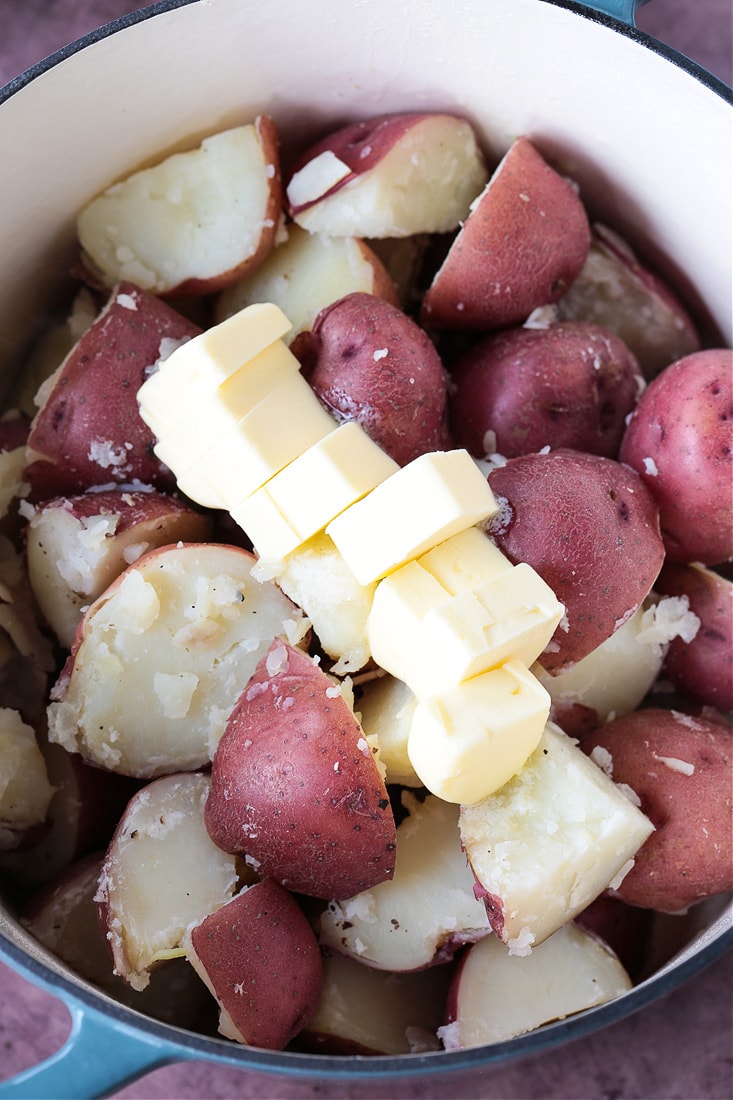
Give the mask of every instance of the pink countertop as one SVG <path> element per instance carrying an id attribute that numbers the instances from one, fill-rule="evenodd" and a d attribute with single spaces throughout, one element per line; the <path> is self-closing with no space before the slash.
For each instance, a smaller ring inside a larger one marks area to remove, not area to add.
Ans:
<path id="1" fill-rule="evenodd" d="M 202 1063 L 165 1066 L 112 1095 L 125 1100 L 241 1097 L 286 1100 L 383 1097 L 440 1100 L 688 1100 L 729 1100 L 733 1095 L 733 976 L 730 957 L 725 957 L 680 988 L 630 1018 L 542 1056 L 444 1080 L 440 1078 L 389 1083 L 379 1088 L 358 1083 L 330 1086 L 321 1081 L 301 1082 Z M 92 29 L 145 5 L 129 0 L 0 0 L 0 85 L 8 81 L 41 58 Z M 0 1081 L 51 1054 L 63 1042 L 68 1031 L 68 1015 L 63 1005 L 0 964 Z M 729 0 L 655 0 L 640 10 L 637 25 L 730 83 L 733 24 Z"/>

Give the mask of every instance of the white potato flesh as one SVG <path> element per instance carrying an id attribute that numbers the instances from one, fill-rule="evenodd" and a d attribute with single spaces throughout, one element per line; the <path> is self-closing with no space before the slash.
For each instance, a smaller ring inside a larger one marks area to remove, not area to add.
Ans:
<path id="1" fill-rule="evenodd" d="M 36 507 L 26 528 L 26 553 L 30 584 L 40 611 L 62 645 L 69 649 L 84 608 L 100 595 L 125 568 L 154 547 L 206 537 L 207 524 L 197 513 L 182 508 L 172 501 L 168 515 L 161 507 L 162 499 L 159 494 L 137 493 L 120 494 L 115 508 L 111 494 L 99 493 L 84 498 L 84 509 L 75 499 L 61 498 Z M 124 518 L 134 507 L 136 511 L 133 524 Z M 94 510 L 95 497 L 99 502 L 99 511 Z"/>
<path id="2" fill-rule="evenodd" d="M 205 829 L 203 813 L 211 782 L 207 774 L 189 773 L 162 777 L 135 794 L 121 820 L 105 856 L 95 897 L 112 952 L 116 972 L 137 989 L 144 989 L 149 981 L 151 967 L 180 950 L 187 927 L 202 920 L 232 897 L 237 887 L 236 858 L 216 848 Z"/>
<path id="3" fill-rule="evenodd" d="M 330 671 L 342 675 L 359 671 L 369 660 L 371 655 L 367 632 L 367 623 L 376 584 L 361 585 L 356 579 L 330 537 L 323 532 L 310 539 L 274 568 L 276 581 L 281 588 L 307 615 L 324 650 L 335 662 Z"/>
<path id="4" fill-rule="evenodd" d="M 322 945 L 327 949 L 350 956 L 371 966 L 397 972 L 421 969 L 449 954 L 453 948 L 488 934 L 490 927 L 484 905 L 474 897 L 474 879 L 461 847 L 458 829 L 458 807 L 429 795 L 422 804 L 406 790 L 402 800 L 410 815 L 397 828 L 397 853 L 394 877 L 345 901 L 330 903 L 321 918 L 320 935 Z"/>
<path id="5" fill-rule="evenodd" d="M 258 663 L 276 636 L 297 644 L 308 627 L 302 614 L 272 582 L 259 582 L 250 575 L 255 558 L 240 548 L 215 544 L 184 544 L 154 550 L 129 567 L 91 606 L 82 620 L 79 642 L 57 684 L 48 711 L 49 739 L 109 770 L 141 778 L 196 769 L 210 762 L 231 710 Z"/>
<path id="6" fill-rule="evenodd" d="M 659 675 L 668 645 L 676 636 L 690 642 L 699 628 L 699 618 L 691 611 L 686 597 L 667 597 L 658 601 L 649 599 L 620 627 L 598 647 L 571 667 L 555 675 L 548 674 L 538 662 L 531 669 L 549 693 L 554 703 L 571 704 L 577 703 L 596 711 L 599 726 L 611 717 L 629 713 L 639 705 Z"/>
<path id="7" fill-rule="evenodd" d="M 437 966 L 410 973 L 396 974 L 366 966 L 346 956 L 326 956 L 323 961 L 323 990 L 317 1010 L 305 1029 L 305 1035 L 310 1038 L 309 1049 L 332 1053 L 366 1052 L 376 1054 L 401 1055 L 442 1049 L 435 1035 L 443 1019 L 450 968 Z"/>
<path id="8" fill-rule="evenodd" d="M 363 292 L 386 297 L 391 283 L 379 260 L 364 243 L 352 237 L 336 238 L 308 232 L 296 225 L 290 225 L 286 240 L 275 248 L 253 274 L 223 291 L 216 306 L 215 317 L 219 323 L 252 303 L 271 302 L 277 304 L 293 325 L 283 340 L 289 345 L 298 333 L 310 330 L 317 314 L 324 308 L 351 292 Z M 390 297 L 396 302 L 396 295 L 393 289 Z"/>
<path id="9" fill-rule="evenodd" d="M 49 781 L 45 762 L 37 741 L 34 729 L 25 723 L 17 711 L 3 707 L 0 711 L 0 851 L 13 849 L 27 830 L 44 822 L 54 790 Z"/>
<path id="10" fill-rule="evenodd" d="M 558 930 L 529 956 L 520 958 L 511 955 L 496 937 L 489 937 L 470 947 L 456 979 L 454 1021 L 438 1031 L 447 1050 L 465 1049 L 503 1041 L 613 999 L 628 991 L 632 984 L 620 961 L 598 939 L 572 923 Z"/>
<path id="11" fill-rule="evenodd" d="M 388 674 L 371 680 L 364 684 L 358 706 L 362 728 L 367 738 L 374 738 L 378 747 L 379 759 L 386 771 L 386 782 L 417 788 L 423 785 L 411 764 L 407 750 L 407 745 L 413 716 L 417 703 L 417 698 L 409 687 L 402 681 Z"/>
<path id="12" fill-rule="evenodd" d="M 153 293 L 168 293 L 192 281 L 214 281 L 227 272 L 235 271 L 259 251 L 264 237 L 274 237 L 275 221 L 270 203 L 279 173 L 269 142 L 263 141 L 259 126 L 254 123 L 217 133 L 205 139 L 198 148 L 173 155 L 112 185 L 83 209 L 77 219 L 77 234 L 85 254 L 109 286 L 126 279 Z"/>
<path id="13" fill-rule="evenodd" d="M 383 238 L 454 230 L 467 215 L 471 203 L 484 187 L 488 175 L 471 126 L 463 120 L 447 115 L 432 115 L 411 125 L 372 168 L 351 178 L 329 194 L 331 188 L 350 173 L 328 150 L 308 163 L 292 177 L 287 189 L 288 200 L 293 207 L 310 203 L 294 213 L 294 220 L 305 229 L 330 235 Z M 316 162 L 322 159 L 323 171 Z"/>
<path id="14" fill-rule="evenodd" d="M 513 955 L 526 955 L 571 919 L 632 866 L 635 854 L 654 829 L 651 823 L 624 792 L 559 728 L 548 722 L 538 746 L 518 775 L 489 797 L 470 806 L 461 806 L 459 824 L 461 840 L 478 883 L 486 892 L 485 902 L 492 911 L 492 927 Z"/>

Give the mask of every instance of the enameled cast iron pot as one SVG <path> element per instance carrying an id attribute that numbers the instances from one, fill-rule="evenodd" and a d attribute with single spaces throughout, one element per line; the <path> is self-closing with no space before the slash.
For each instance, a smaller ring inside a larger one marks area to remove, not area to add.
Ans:
<path id="1" fill-rule="evenodd" d="M 496 160 L 516 135 L 525 134 L 577 179 L 586 204 L 633 241 L 641 253 L 667 273 L 724 344 L 731 343 L 731 92 L 721 81 L 632 28 L 634 0 L 599 0 L 587 6 L 564 0 L 374 0 L 344 5 L 338 0 L 320 0 L 316 10 L 299 0 L 163 0 L 72 45 L 11 83 L 0 95 L 0 148 L 4 150 L 0 187 L 0 364 L 5 372 L 15 370 L 39 319 L 64 292 L 63 276 L 74 253 L 74 214 L 90 197 L 133 168 L 217 129 L 249 121 L 260 111 L 274 115 L 286 145 L 320 131 L 327 124 L 394 110 L 442 108 L 469 114 Z M 192 1034 L 125 1009 L 61 965 L 21 928 L 9 904 L 0 901 L 0 958 L 65 1001 L 74 1021 L 69 1041 L 51 1060 L 0 1086 L 0 1096 L 94 1097 L 169 1061 L 196 1059 L 302 1078 L 368 1080 L 453 1072 L 542 1051 L 616 1021 L 667 993 L 721 955 L 733 941 L 730 911 L 720 899 L 699 907 L 671 958 L 657 973 L 617 1001 L 510 1041 L 464 1052 L 364 1059 L 266 1052 Z"/>

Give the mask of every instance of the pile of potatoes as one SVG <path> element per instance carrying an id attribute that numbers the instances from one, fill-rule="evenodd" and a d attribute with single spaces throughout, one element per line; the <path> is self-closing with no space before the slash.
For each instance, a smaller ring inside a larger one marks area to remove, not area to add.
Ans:
<path id="1" fill-rule="evenodd" d="M 78 291 L 71 310 L 29 356 L 0 428 L 0 874 L 21 898 L 21 917 L 35 935 L 92 982 L 155 1017 L 252 1045 L 339 1053 L 396 1054 L 480 1045 L 509 1037 L 621 994 L 650 970 L 655 915 L 674 915 L 733 889 L 731 807 L 733 676 L 732 353 L 700 328 L 674 289 L 612 227 L 591 223 L 576 185 L 542 156 L 542 141 L 521 137 L 491 166 L 468 121 L 452 114 L 426 113 L 371 118 L 324 135 L 283 174 L 276 122 L 263 116 L 117 182 L 79 213 Z M 552 793 L 532 796 L 530 765 L 484 806 L 454 807 L 422 789 L 405 750 L 414 697 L 372 661 L 366 626 L 373 590 L 355 582 L 323 532 L 269 572 L 228 514 L 186 500 L 138 411 L 137 392 L 157 366 L 185 342 L 254 302 L 275 301 L 293 323 L 286 340 L 324 409 L 337 421 L 355 420 L 400 467 L 428 452 L 464 447 L 483 471 L 500 507 L 482 529 L 511 562 L 531 565 L 564 605 L 564 617 L 532 670 L 549 694 L 549 719 L 541 753 L 564 753 L 603 797 L 627 796 L 639 831 L 631 856 L 536 944 L 507 938 L 508 905 L 482 883 L 474 824 L 486 852 L 502 840 L 509 806 L 529 854 L 527 894 L 540 887 L 532 866 L 532 828 L 558 828 L 548 811 Z"/>

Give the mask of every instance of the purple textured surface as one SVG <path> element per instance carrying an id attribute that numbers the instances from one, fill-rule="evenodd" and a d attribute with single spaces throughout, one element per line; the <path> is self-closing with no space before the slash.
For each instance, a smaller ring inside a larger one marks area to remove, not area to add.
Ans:
<path id="1" fill-rule="evenodd" d="M 374 1085 L 295 1081 L 201 1063 L 165 1066 L 112 1095 L 123 1100 L 152 1100 L 156 1098 L 264 1098 L 274 1100 L 402 1098 L 440 1100 L 728 1100 L 733 1096 L 733 976 L 730 957 L 725 957 L 677 990 L 636 1015 L 600 1032 L 537 1057 L 474 1073 Z M 40 59 L 86 32 L 146 5 L 126 0 L 0 0 L 0 85 L 7 82 Z M 64 1042 L 70 1022 L 63 1005 L 0 964 L 0 1081 L 48 1056 Z M 645 31 L 683 53 L 730 84 L 732 76 L 733 19 L 729 0 L 656 0 L 639 10 L 637 24 Z"/>

